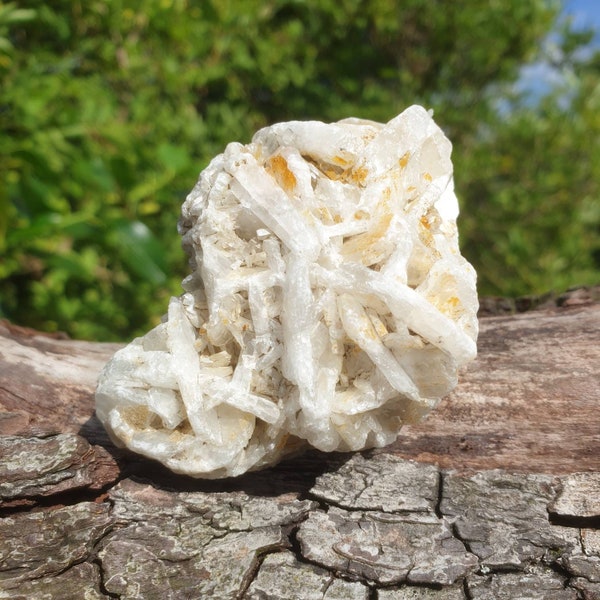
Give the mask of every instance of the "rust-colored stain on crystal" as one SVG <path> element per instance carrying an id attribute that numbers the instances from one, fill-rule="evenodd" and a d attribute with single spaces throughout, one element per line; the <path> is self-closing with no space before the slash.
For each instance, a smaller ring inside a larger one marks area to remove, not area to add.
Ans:
<path id="1" fill-rule="evenodd" d="M 347 167 L 350 163 L 350 161 L 343 157 L 339 155 L 336 155 L 331 159 L 333 164 L 338 165 L 336 166 Z"/>
<path id="2" fill-rule="evenodd" d="M 297 180 L 293 172 L 289 168 L 287 161 L 282 155 L 276 155 L 269 158 L 265 165 L 267 169 L 275 178 L 284 190 L 287 192 L 293 191 L 297 184 Z"/>

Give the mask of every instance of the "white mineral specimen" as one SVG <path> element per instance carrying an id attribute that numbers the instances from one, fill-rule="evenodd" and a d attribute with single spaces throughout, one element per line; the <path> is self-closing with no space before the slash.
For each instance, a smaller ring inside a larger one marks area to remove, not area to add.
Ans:
<path id="1" fill-rule="evenodd" d="M 184 295 L 172 299 L 164 322 L 117 353 L 103 371 L 97 391 L 97 414 L 116 443 L 162 462 L 174 471 L 207 478 L 233 476 L 271 464 L 309 444 L 323 451 L 347 451 L 387 445 L 395 440 L 403 424 L 417 421 L 457 384 L 457 370 L 476 356 L 477 318 L 476 274 L 459 252 L 456 224 L 458 207 L 453 185 L 450 143 L 425 109 L 414 105 L 385 125 L 352 118 L 328 125 L 320 122 L 283 122 L 259 131 L 248 146 L 232 143 L 211 162 L 184 203 L 179 228 L 193 273 L 183 281 Z"/>

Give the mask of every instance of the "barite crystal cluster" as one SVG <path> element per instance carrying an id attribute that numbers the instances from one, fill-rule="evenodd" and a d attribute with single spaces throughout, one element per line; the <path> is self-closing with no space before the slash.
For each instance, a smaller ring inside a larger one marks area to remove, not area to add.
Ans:
<path id="1" fill-rule="evenodd" d="M 171 300 L 163 323 L 118 352 L 101 373 L 97 394 L 97 414 L 116 443 L 162 462 L 174 471 L 204 478 L 233 476 L 269 465 L 309 445 L 324 451 L 351 451 L 387 445 L 395 440 L 403 424 L 416 422 L 456 385 L 458 369 L 476 357 L 477 309 L 476 272 L 459 252 L 456 222 L 458 206 L 453 188 L 451 144 L 426 110 L 414 105 L 385 125 L 353 118 L 330 124 L 312 121 L 280 123 L 258 131 L 249 145 L 232 143 L 208 165 L 183 205 L 179 228 L 192 272 L 182 283 L 185 294 Z"/>

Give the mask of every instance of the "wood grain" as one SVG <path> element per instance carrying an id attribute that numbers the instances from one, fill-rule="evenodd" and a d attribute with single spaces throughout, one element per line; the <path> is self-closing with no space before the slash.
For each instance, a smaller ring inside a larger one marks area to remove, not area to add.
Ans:
<path id="1" fill-rule="evenodd" d="M 169 599 L 218 598 L 321 600 L 380 599 L 478 600 L 524 598 L 552 600 L 600 600 L 600 324 L 600 305 L 593 297 L 575 294 L 561 304 L 523 313 L 482 317 L 478 359 L 461 374 L 459 386 L 421 424 L 405 428 L 397 442 L 386 448 L 355 454 L 309 452 L 269 469 L 226 481 L 203 481 L 175 475 L 156 463 L 114 447 L 94 414 L 93 393 L 100 369 L 120 345 L 74 341 L 0 323 L 0 598 L 47 599 L 83 598 Z"/>

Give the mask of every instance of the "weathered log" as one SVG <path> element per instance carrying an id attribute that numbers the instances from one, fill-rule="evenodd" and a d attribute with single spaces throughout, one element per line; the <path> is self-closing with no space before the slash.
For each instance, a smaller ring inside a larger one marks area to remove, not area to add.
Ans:
<path id="1" fill-rule="evenodd" d="M 123 598 L 382 599 L 600 599 L 600 306 L 591 296 L 570 295 L 564 305 L 520 314 L 482 317 L 478 359 L 462 374 L 458 388 L 422 423 L 405 429 L 400 439 L 390 447 L 353 455 L 310 452 L 272 468 L 233 480 L 205 481 L 174 475 L 158 464 L 113 447 L 93 412 L 93 391 L 99 370 L 119 345 L 81 342 L 43 335 L 7 324 L 0 325 L 0 598 Z"/>

